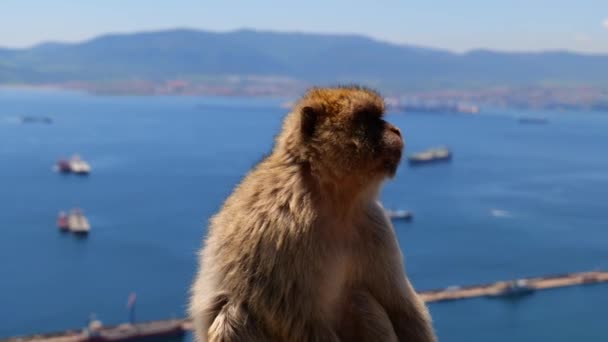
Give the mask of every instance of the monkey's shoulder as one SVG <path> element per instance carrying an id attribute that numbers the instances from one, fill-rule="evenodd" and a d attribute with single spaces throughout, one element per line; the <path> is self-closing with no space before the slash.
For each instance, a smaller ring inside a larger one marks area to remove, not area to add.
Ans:
<path id="1" fill-rule="evenodd" d="M 377 231 L 383 231 L 387 230 L 392 231 L 393 227 L 391 222 L 386 213 L 381 203 L 377 201 L 372 201 L 362 208 L 361 211 L 357 217 L 357 222 L 360 227 L 366 228 Z"/>

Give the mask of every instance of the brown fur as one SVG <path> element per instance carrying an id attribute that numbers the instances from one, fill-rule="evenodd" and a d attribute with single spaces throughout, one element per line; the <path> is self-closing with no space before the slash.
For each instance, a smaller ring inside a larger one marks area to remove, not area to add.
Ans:
<path id="1" fill-rule="evenodd" d="M 201 254 L 200 272 L 193 286 L 190 308 L 198 341 L 393 341 L 427 342 L 435 339 L 426 307 L 417 296 L 405 275 L 402 257 L 392 226 L 377 199 L 382 182 L 395 174 L 404 145 L 399 130 L 382 120 L 384 101 L 376 92 L 360 87 L 352 87 L 316 88 L 309 90 L 288 115 L 271 154 L 250 172 L 227 200 L 219 213 L 212 218 L 207 239 Z"/>

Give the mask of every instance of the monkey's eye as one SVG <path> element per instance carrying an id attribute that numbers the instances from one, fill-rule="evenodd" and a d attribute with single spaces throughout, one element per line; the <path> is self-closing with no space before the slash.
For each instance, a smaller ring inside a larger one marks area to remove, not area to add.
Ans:
<path id="1" fill-rule="evenodd" d="M 357 114 L 355 121 L 360 125 L 367 128 L 379 126 L 383 124 L 383 122 L 382 118 L 375 114 L 370 112 L 362 112 Z"/>

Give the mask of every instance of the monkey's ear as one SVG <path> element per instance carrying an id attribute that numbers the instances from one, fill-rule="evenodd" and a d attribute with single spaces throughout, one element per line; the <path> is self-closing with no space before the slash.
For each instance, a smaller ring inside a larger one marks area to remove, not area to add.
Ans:
<path id="1" fill-rule="evenodd" d="M 314 133 L 318 119 L 318 114 L 316 110 L 310 106 L 306 106 L 301 109 L 301 132 L 303 136 L 307 138 L 312 136 Z"/>

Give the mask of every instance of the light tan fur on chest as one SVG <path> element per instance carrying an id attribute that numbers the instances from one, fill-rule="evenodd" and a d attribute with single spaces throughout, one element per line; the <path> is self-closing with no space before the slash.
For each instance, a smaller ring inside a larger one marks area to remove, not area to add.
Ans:
<path id="1" fill-rule="evenodd" d="M 323 273 L 319 275 L 318 284 L 318 289 L 319 293 L 317 306 L 328 320 L 335 322 L 341 319 L 341 314 L 346 301 L 353 288 L 358 286 L 358 274 L 360 274 L 361 262 L 357 260 L 357 254 L 355 250 L 359 236 L 355 228 L 357 225 L 352 222 L 340 222 L 332 219 L 319 227 L 324 230 L 324 233 L 332 235 L 331 239 L 325 241 L 333 241 L 334 243 L 326 247 L 327 252 L 322 263 L 323 265 Z"/>

